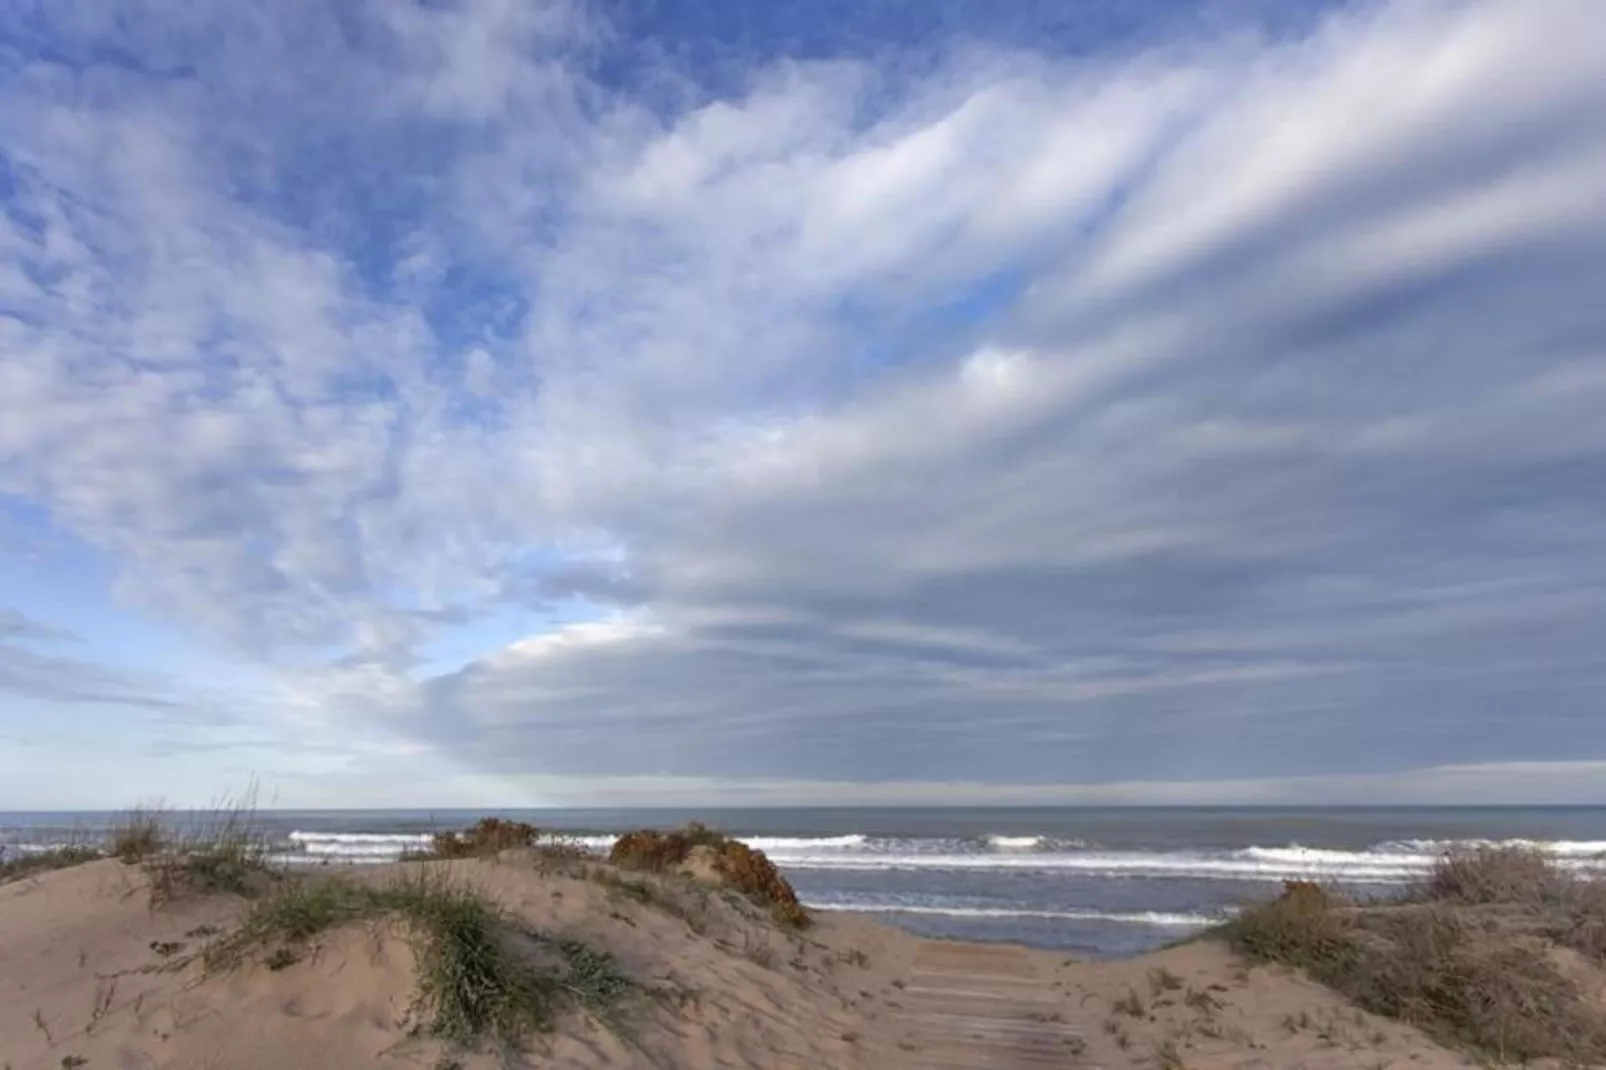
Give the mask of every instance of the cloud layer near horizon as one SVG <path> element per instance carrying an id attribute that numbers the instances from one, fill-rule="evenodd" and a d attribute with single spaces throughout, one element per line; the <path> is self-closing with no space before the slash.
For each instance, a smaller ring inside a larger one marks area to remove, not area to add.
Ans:
<path id="1" fill-rule="evenodd" d="M 1140 48 L 1031 49 L 973 34 L 916 54 L 892 41 L 846 59 L 759 58 L 712 75 L 656 54 L 593 9 L 571 4 L 374 2 L 340 18 L 321 6 L 42 4 L 10 38 L 0 110 L 0 492 L 118 563 L 118 595 L 276 673 L 285 716 L 322 726 L 377 726 L 484 773 L 996 783 L 1209 780 L 1600 756 L 1606 600 L 1606 49 L 1593 0 L 1410 2 L 1342 9 L 1299 33 L 1192 33 Z M 0 673 L 50 673 L 0 619 Z"/>

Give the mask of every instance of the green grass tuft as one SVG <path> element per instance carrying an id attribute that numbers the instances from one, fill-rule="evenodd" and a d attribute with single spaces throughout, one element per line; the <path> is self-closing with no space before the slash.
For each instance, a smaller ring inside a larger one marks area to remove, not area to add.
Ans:
<path id="1" fill-rule="evenodd" d="M 420 881 L 392 888 L 379 896 L 377 906 L 398 912 L 419 937 L 419 1008 L 427 1015 L 434 1035 L 465 1044 L 486 1036 L 514 1043 L 531 1031 L 549 1031 L 553 1026 L 557 1000 L 553 979 L 532 968 L 516 954 L 510 936 L 495 910 L 483 899 L 466 890 L 438 882 Z"/>
<path id="2" fill-rule="evenodd" d="M 579 941 L 549 937 L 515 925 L 481 895 L 428 869 L 382 887 L 336 878 L 291 880 L 276 894 L 258 902 L 239 929 L 208 947 L 204 960 L 210 969 L 231 968 L 255 953 L 265 952 L 285 963 L 298 959 L 298 947 L 322 932 L 361 920 L 393 918 L 404 924 L 418 956 L 419 988 L 415 1009 L 433 1035 L 464 1045 L 487 1039 L 515 1045 L 533 1032 L 551 1031 L 563 1010 L 576 1007 L 611 1025 L 621 1004 L 638 990 L 636 985 L 620 973 L 612 957 Z"/>
<path id="3" fill-rule="evenodd" d="M 371 890 L 342 880 L 291 879 L 273 894 L 258 900 L 237 929 L 211 942 L 204 951 L 203 962 L 211 970 L 232 968 L 258 949 L 273 945 L 283 949 L 298 945 L 323 932 L 374 915 L 375 904 Z"/>

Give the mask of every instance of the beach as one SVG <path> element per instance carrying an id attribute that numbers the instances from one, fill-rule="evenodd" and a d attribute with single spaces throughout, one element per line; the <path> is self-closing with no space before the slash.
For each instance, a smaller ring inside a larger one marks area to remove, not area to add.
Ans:
<path id="1" fill-rule="evenodd" d="M 1053 812 L 756 812 L 727 816 L 759 830 L 733 835 L 672 815 L 568 813 L 541 828 L 506 816 L 232 811 L 8 816 L 0 877 L 0 1066 L 22 1070 L 92 1067 L 490 1070 L 494 1066 L 806 1068 L 1158 1067 L 1162 1070 L 1439 1069 L 1499 1061 L 1549 1068 L 1606 1064 L 1606 892 L 1594 810 Z M 1244 836 L 1275 839 L 1294 829 L 1314 844 L 1238 845 Z"/>
<path id="2" fill-rule="evenodd" d="M 210 1070 L 346 1070 L 365 1066 L 471 1070 L 503 1066 L 734 1068 L 981 1067 L 1406 1067 L 1428 1070 L 1471 1065 L 1411 1028 L 1356 1011 L 1335 994 L 1282 970 L 1246 967 L 1222 946 L 1205 942 L 1120 961 L 1087 962 L 1042 949 L 927 939 L 847 913 L 823 915 L 805 930 L 788 930 L 740 902 L 717 896 L 701 905 L 627 892 L 611 877 L 579 874 L 515 850 L 490 858 L 353 867 L 344 872 L 375 887 L 429 873 L 482 896 L 528 931 L 556 932 L 605 956 L 632 991 L 604 1012 L 568 1011 L 520 1048 L 446 1044 L 421 1025 L 418 987 L 423 954 L 402 925 L 378 917 L 335 927 L 271 952 L 266 945 L 220 967 L 204 951 L 240 924 L 251 905 L 232 893 L 204 895 L 153 905 L 149 870 L 108 858 L 0 885 L 0 1058 L 15 1070 L 55 1070 L 60 1067 L 204 1067 Z"/>

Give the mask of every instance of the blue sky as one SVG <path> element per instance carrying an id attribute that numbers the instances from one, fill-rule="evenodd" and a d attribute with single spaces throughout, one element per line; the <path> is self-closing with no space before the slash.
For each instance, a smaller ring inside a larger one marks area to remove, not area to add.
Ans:
<path id="1" fill-rule="evenodd" d="M 269 802 L 306 806 L 809 802 L 1606 801 L 1602 647 L 1606 600 L 1606 55 L 1593 0 L 1397 0 L 1382 2 L 708 4 L 373 0 L 346 5 L 40 1 L 0 26 L 0 809 L 203 802 L 258 777 Z"/>

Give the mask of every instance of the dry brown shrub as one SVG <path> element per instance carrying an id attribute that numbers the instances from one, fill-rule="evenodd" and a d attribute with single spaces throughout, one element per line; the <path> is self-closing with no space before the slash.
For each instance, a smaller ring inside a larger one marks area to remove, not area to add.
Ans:
<path id="1" fill-rule="evenodd" d="M 609 861 L 620 868 L 657 873 L 664 873 L 685 861 L 694 845 L 679 833 L 645 829 L 624 834 L 617 839 L 610 851 Z"/>
<path id="2" fill-rule="evenodd" d="M 1414 899 L 1471 905 L 1505 905 L 1534 907 L 1559 900 L 1569 882 L 1545 854 L 1533 849 L 1520 847 L 1481 847 L 1474 850 L 1453 851 L 1440 858 L 1425 881 L 1412 891 Z"/>
<path id="3" fill-rule="evenodd" d="M 696 823 L 675 831 L 641 830 L 620 836 L 610 851 L 609 861 L 620 868 L 665 874 L 686 861 L 695 847 L 705 846 L 715 850 L 717 870 L 729 886 L 752 900 L 770 908 L 777 920 L 795 927 L 806 927 L 810 920 L 790 884 L 764 853 Z"/>
<path id="4" fill-rule="evenodd" d="M 1575 881 L 1568 890 L 1564 902 L 1565 908 L 1557 913 L 1549 928 L 1550 938 L 1601 964 L 1606 964 L 1606 883 L 1594 881 Z"/>
<path id="5" fill-rule="evenodd" d="M 1335 909 L 1337 899 L 1318 885 L 1308 882 L 1288 882 L 1281 897 L 1243 912 L 1224 927 L 1230 942 L 1252 959 L 1278 962 L 1307 969 L 1315 973 L 1320 966 L 1343 958 L 1351 952 L 1352 917 Z"/>
<path id="6" fill-rule="evenodd" d="M 127 812 L 110 831 L 107 844 L 108 854 L 126 863 L 136 863 L 161 853 L 168 845 L 169 836 L 164 826 L 161 813 L 156 810 L 136 807 Z"/>
<path id="7" fill-rule="evenodd" d="M 802 928 L 809 924 L 809 917 L 796 897 L 795 890 L 763 852 L 732 839 L 720 849 L 719 866 L 722 873 L 733 888 L 754 900 L 768 905 L 777 920 L 794 927 Z"/>
<path id="8" fill-rule="evenodd" d="M 438 833 L 432 838 L 431 855 L 438 858 L 453 859 L 493 855 L 504 850 L 534 846 L 541 837 L 541 831 L 533 825 L 494 817 L 487 817 L 481 819 L 468 829 L 460 832 L 452 831 Z"/>
<path id="9" fill-rule="evenodd" d="M 1248 958 L 1294 966 L 1349 998 L 1361 1008 L 1413 1024 L 1439 1039 L 1503 1061 L 1554 1058 L 1566 1065 L 1600 1065 L 1606 1061 L 1606 1023 L 1576 981 L 1557 968 L 1546 935 L 1572 946 L 1602 947 L 1600 921 L 1606 920 L 1606 895 L 1569 888 L 1566 877 L 1550 867 L 1536 869 L 1527 858 L 1502 856 L 1447 860 L 1426 883 L 1416 902 L 1356 907 L 1313 885 L 1296 882 L 1279 899 L 1246 910 L 1222 929 L 1230 943 Z"/>
<path id="10" fill-rule="evenodd" d="M 1445 1040 L 1483 1051 L 1501 1060 L 1528 1061 L 1549 1057 L 1584 1065 L 1599 1065 L 1606 1056 L 1606 1021 L 1591 1006 L 1579 986 L 1556 967 L 1542 942 L 1520 936 L 1496 922 L 1440 907 L 1421 912 L 1380 914 L 1368 929 L 1386 936 L 1333 985 L 1367 1010 L 1409 1022 Z"/>
<path id="11" fill-rule="evenodd" d="M 1330 905 L 1331 894 L 1318 883 L 1306 880 L 1285 880 L 1283 898 L 1298 904 L 1323 907 Z"/>

